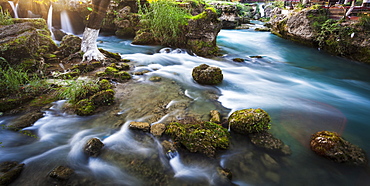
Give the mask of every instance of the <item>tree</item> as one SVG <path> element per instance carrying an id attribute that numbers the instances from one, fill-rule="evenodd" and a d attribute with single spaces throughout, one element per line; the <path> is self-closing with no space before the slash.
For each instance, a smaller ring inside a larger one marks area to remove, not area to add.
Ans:
<path id="1" fill-rule="evenodd" d="M 97 46 L 96 41 L 98 37 L 102 22 L 106 14 L 108 7 L 110 3 L 110 0 L 92 0 L 92 11 L 89 15 L 88 18 L 88 22 L 85 28 L 81 45 L 81 51 L 84 52 L 83 59 L 83 61 L 100 60 L 106 59 L 105 58 L 105 56 L 98 50 Z"/>

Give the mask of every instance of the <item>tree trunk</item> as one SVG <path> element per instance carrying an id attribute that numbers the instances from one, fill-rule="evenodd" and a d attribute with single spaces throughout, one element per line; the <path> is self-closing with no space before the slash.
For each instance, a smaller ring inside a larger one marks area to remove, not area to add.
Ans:
<path id="1" fill-rule="evenodd" d="M 352 12 L 355 6 L 356 0 L 353 0 L 351 6 L 345 15 L 345 17 L 348 17 Z"/>
<path id="2" fill-rule="evenodd" d="M 98 37 L 102 22 L 106 14 L 108 6 L 109 6 L 110 2 L 110 0 L 92 0 L 92 3 L 93 9 L 89 16 L 88 22 L 86 26 L 84 31 L 83 36 L 81 47 L 81 51 L 85 53 L 83 57 L 83 61 L 88 60 L 86 61 L 97 60 L 104 60 L 105 56 L 98 50 L 97 46 L 96 41 Z"/>

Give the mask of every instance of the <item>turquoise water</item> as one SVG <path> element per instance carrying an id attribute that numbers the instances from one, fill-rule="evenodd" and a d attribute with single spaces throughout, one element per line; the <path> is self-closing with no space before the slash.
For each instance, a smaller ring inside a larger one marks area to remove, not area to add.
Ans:
<path id="1" fill-rule="evenodd" d="M 185 94 L 194 101 L 190 108 L 199 113 L 208 113 L 211 108 L 203 91 L 211 91 L 219 93 L 219 102 L 230 111 L 227 115 L 236 110 L 248 108 L 262 108 L 270 114 L 272 119 L 271 132 L 290 146 L 293 155 L 283 156 L 268 153 L 254 147 L 246 136 L 232 133 L 231 149 L 222 152 L 212 161 L 199 159 L 200 157 L 184 153 L 167 162 L 162 152 L 158 153 L 163 165 L 174 172 L 174 186 L 190 180 L 201 185 L 224 185 L 215 174 L 215 165 L 230 169 L 233 174 L 232 183 L 239 185 L 370 185 L 370 175 L 368 167 L 362 168 L 333 163 L 314 154 L 309 148 L 310 135 L 323 129 L 338 132 L 347 140 L 370 152 L 369 118 L 370 100 L 370 66 L 330 55 L 318 49 L 304 46 L 285 40 L 266 32 L 257 32 L 251 30 L 222 30 L 218 37 L 218 44 L 223 54 L 220 58 L 208 59 L 189 54 L 185 50 L 175 49 L 164 50 L 161 46 L 142 46 L 132 45 L 131 41 L 108 36 L 102 36 L 98 45 L 107 50 L 120 53 L 122 57 L 135 61 L 136 71 L 145 70 L 152 71 L 142 76 L 134 76 L 135 81 L 147 82 L 149 76 L 159 76 L 172 79 L 182 86 Z M 71 166 L 81 175 L 93 175 L 97 185 L 143 185 L 141 181 L 135 180 L 135 176 L 127 174 L 124 168 L 108 158 L 86 158 L 80 150 L 87 139 L 94 136 L 104 139 L 107 148 L 112 150 L 125 149 L 134 154 L 156 153 L 160 148 L 156 143 L 143 145 L 141 141 L 135 140 L 134 135 L 127 130 L 127 123 L 118 131 L 101 127 L 100 116 L 86 117 L 73 116 L 59 113 L 58 106 L 64 102 L 58 102 L 49 112 L 32 127 L 28 129 L 37 132 L 40 138 L 25 142 L 26 137 L 10 131 L 1 130 L 0 140 L 5 147 L 0 148 L 0 161 L 16 160 L 35 166 L 31 168 L 28 167 L 14 185 L 25 185 L 28 179 L 35 179 L 38 185 L 47 185 L 47 182 L 39 181 L 36 177 L 43 177 L 55 166 L 62 162 Z M 217 86 L 202 86 L 195 83 L 191 76 L 192 69 L 203 63 L 221 68 L 224 75 L 224 82 Z M 11 123 L 11 118 L 1 117 L 1 124 Z M 246 59 L 243 63 L 232 62 L 235 57 Z M 104 120 L 105 125 L 109 126 L 116 121 Z M 249 56 L 262 56 L 262 58 L 253 58 Z"/>

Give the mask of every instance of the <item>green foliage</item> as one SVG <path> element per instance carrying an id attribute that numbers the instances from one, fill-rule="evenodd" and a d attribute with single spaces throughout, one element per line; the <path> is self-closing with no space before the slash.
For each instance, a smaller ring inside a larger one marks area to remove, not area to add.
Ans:
<path id="1" fill-rule="evenodd" d="M 346 27 L 341 25 L 340 22 L 330 19 L 329 19 L 323 24 L 322 24 L 316 38 L 316 40 L 318 43 L 319 47 L 326 48 L 331 52 L 340 55 L 344 55 L 349 51 L 347 51 L 349 47 L 351 38 L 350 37 L 351 34 L 355 32 L 354 28 L 350 27 Z"/>
<path id="2" fill-rule="evenodd" d="M 188 12 L 180 7 L 172 1 L 164 0 L 152 1 L 148 6 L 138 12 L 142 12 L 142 19 L 147 21 L 142 21 L 143 26 L 144 30 L 150 31 L 159 42 L 163 45 L 175 45 L 179 44 L 178 38 L 183 35 L 182 26 L 187 24 L 187 19 L 191 16 Z"/>
<path id="3" fill-rule="evenodd" d="M 284 6 L 284 1 L 273 1 L 272 4 L 274 7 L 282 8 L 283 10 Z"/>
<path id="4" fill-rule="evenodd" d="M 9 25 L 13 24 L 12 18 L 8 11 L 3 11 L 2 7 L 0 5 L 0 25 Z"/>
<path id="5" fill-rule="evenodd" d="M 29 78 L 27 73 L 21 70 L 17 70 L 11 67 L 5 68 L 1 68 L 0 66 L 0 79 L 1 79 L 0 83 L 0 87 L 2 91 L 2 93 L 3 95 L 5 90 L 5 94 L 11 94 L 9 93 L 15 94 L 20 93 L 22 89 L 21 88 L 29 82 L 30 82 L 30 78 Z"/>
<path id="6" fill-rule="evenodd" d="M 67 86 L 63 87 L 62 88 L 58 90 L 57 97 L 60 99 L 67 99 L 70 103 L 75 104 L 82 99 L 87 98 L 98 92 L 100 89 L 100 87 L 96 81 L 88 80 L 90 81 L 67 81 Z"/>
<path id="7" fill-rule="evenodd" d="M 362 15 L 357 24 L 359 26 L 360 26 L 365 30 L 370 30 L 370 16 L 364 15 Z"/>
<path id="8" fill-rule="evenodd" d="M 187 148 L 191 152 L 199 152 L 209 156 L 214 156 L 217 149 L 227 149 L 229 146 L 229 134 L 227 130 L 221 126 L 211 122 L 204 122 L 194 121 L 191 123 L 173 122 L 168 125 L 166 130 L 166 134 L 170 135 L 174 140 L 179 142 Z"/>

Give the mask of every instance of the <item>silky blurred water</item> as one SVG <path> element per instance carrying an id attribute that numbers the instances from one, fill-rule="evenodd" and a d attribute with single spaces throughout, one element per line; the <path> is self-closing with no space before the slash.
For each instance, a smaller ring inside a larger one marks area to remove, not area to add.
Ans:
<path id="1" fill-rule="evenodd" d="M 218 36 L 218 44 L 224 56 L 218 58 L 210 59 L 199 57 L 180 49 L 172 49 L 159 46 L 144 46 L 132 45 L 130 40 L 121 39 L 111 36 L 99 38 L 99 46 L 107 50 L 120 53 L 123 58 L 132 60 L 136 66 L 135 71 L 150 70 L 143 76 L 134 76 L 134 80 L 146 82 L 150 76 L 158 76 L 171 79 L 182 87 L 186 96 L 193 100 L 190 110 L 200 113 L 207 113 L 213 108 L 207 96 L 207 92 L 218 93 L 221 104 L 232 112 L 236 110 L 248 108 L 262 108 L 270 114 L 272 119 L 271 132 L 290 146 L 293 155 L 283 156 L 268 153 L 254 147 L 245 136 L 232 133 L 231 149 L 223 152 L 212 161 L 201 161 L 198 156 L 178 155 L 168 161 L 157 140 L 149 140 L 144 143 L 140 140 L 136 140 L 135 135 L 127 127 L 127 121 L 118 131 L 99 126 L 98 116 L 86 117 L 73 116 L 60 113 L 57 106 L 63 102 L 57 102 L 55 107 L 46 112 L 46 116 L 27 129 L 38 133 L 39 139 L 30 139 L 21 134 L 5 130 L 0 130 L 0 139 L 4 147 L 0 149 L 0 161 L 17 161 L 24 162 L 28 165 L 39 165 L 35 169 L 26 168 L 24 174 L 30 173 L 41 167 L 43 171 L 38 171 L 38 176 L 43 177 L 55 166 L 62 162 L 74 168 L 79 175 L 93 175 L 98 181 L 98 185 L 140 185 L 144 184 L 113 161 L 107 155 L 102 158 L 88 158 L 82 151 L 82 146 L 91 137 L 101 138 L 106 148 L 122 156 L 135 154 L 139 156 L 156 155 L 145 158 L 158 160 L 165 168 L 172 170 L 174 179 L 171 183 L 189 183 L 183 180 L 192 180 L 196 183 L 210 185 L 222 185 L 215 173 L 215 167 L 219 165 L 230 170 L 233 175 L 232 183 L 240 185 L 370 185 L 370 176 L 368 168 L 359 168 L 333 163 L 314 154 L 309 148 L 310 135 L 323 129 L 338 132 L 347 140 L 369 152 L 370 130 L 369 120 L 370 100 L 370 66 L 330 55 L 316 48 L 307 47 L 280 38 L 267 32 L 257 32 L 250 30 L 222 30 Z M 191 76 L 192 68 L 204 63 L 222 68 L 224 81 L 218 86 L 202 86 L 194 82 Z M 11 123 L 12 117 L 0 117 L 0 124 Z M 25 184 L 25 178 L 20 177 L 16 184 Z M 232 58 L 244 58 L 244 62 L 233 62 Z M 112 124 L 117 121 L 105 121 Z M 252 58 L 259 55 L 263 58 Z M 38 184 L 45 185 L 45 181 Z"/>

